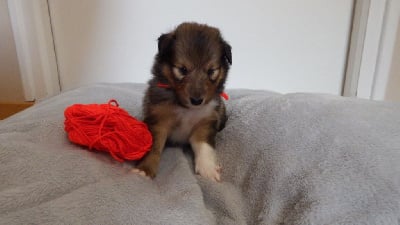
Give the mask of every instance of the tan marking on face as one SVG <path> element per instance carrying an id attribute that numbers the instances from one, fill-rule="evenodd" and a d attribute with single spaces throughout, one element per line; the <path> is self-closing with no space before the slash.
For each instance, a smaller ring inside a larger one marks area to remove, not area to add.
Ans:
<path id="1" fill-rule="evenodd" d="M 177 80 L 181 80 L 187 75 L 189 74 L 186 73 L 182 71 L 187 70 L 187 68 L 185 67 L 175 67 L 174 65 L 173 69 L 172 69 L 175 76 L 175 78 L 179 79 Z"/>
<path id="2" fill-rule="evenodd" d="M 214 81 L 216 80 L 219 74 L 220 70 L 218 69 L 209 69 L 207 72 L 208 75 L 211 80 Z"/>

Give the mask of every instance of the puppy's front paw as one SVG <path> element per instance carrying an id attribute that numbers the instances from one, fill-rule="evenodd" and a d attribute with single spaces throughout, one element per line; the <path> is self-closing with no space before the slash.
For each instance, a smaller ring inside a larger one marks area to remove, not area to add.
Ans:
<path id="1" fill-rule="evenodd" d="M 135 168 L 130 171 L 141 176 L 145 178 L 150 179 L 149 175 L 148 177 L 146 173 L 146 172 L 143 171 L 137 168 Z"/>
<path id="2" fill-rule="evenodd" d="M 221 167 L 217 165 L 212 161 L 202 160 L 197 160 L 195 167 L 195 172 L 199 174 L 203 177 L 207 178 L 211 180 L 219 182 L 221 181 L 220 176 Z"/>
<path id="3" fill-rule="evenodd" d="M 145 158 L 139 163 L 137 167 L 132 170 L 132 172 L 133 172 L 146 177 L 153 178 L 156 176 L 158 170 L 160 158 L 158 155 L 155 155 L 150 153 L 149 155 L 145 156 Z"/>
<path id="4" fill-rule="evenodd" d="M 205 143 L 202 143 L 198 144 L 194 144 L 193 146 L 195 153 L 195 172 L 206 178 L 216 181 L 220 181 L 221 174 L 220 176 L 221 167 L 217 165 L 214 150 L 209 144 Z"/>

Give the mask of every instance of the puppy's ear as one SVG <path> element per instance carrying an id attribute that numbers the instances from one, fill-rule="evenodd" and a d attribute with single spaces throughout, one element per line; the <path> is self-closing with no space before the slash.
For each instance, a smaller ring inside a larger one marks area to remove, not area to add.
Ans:
<path id="1" fill-rule="evenodd" d="M 232 64 L 232 58 L 231 47 L 226 41 L 222 40 L 223 48 L 223 54 L 224 58 L 228 61 L 231 66 Z"/>
<path id="2" fill-rule="evenodd" d="M 165 55 L 167 53 L 171 46 L 173 39 L 173 34 L 169 33 L 165 34 L 162 34 L 158 39 L 158 50 L 160 55 Z"/>

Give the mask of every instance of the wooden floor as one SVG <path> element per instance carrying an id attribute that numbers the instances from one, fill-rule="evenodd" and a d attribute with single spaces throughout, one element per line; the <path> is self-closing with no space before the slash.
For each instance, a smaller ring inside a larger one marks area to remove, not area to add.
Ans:
<path id="1" fill-rule="evenodd" d="M 2 120 L 8 117 L 25 109 L 33 105 L 35 103 L 33 102 L 12 103 L 1 103 L 0 101 L 0 120 Z"/>

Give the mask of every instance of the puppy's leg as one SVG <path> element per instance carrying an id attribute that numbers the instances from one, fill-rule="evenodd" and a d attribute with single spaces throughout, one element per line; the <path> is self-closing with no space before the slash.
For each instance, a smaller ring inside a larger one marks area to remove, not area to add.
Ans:
<path id="1" fill-rule="evenodd" d="M 146 174 L 145 175 L 151 178 L 155 177 L 158 171 L 161 155 L 162 152 L 164 148 L 167 138 L 168 133 L 166 128 L 161 126 L 155 126 L 150 129 L 153 137 L 153 143 L 152 148 L 144 157 L 138 165 L 133 171 L 142 175 Z"/>
<path id="2" fill-rule="evenodd" d="M 194 131 L 189 141 L 194 152 L 195 158 L 195 172 L 206 178 L 216 181 L 220 181 L 220 173 L 221 167 L 218 165 L 214 148 L 215 144 L 215 139 L 216 131 L 212 123 L 208 123 L 200 126 Z"/>

